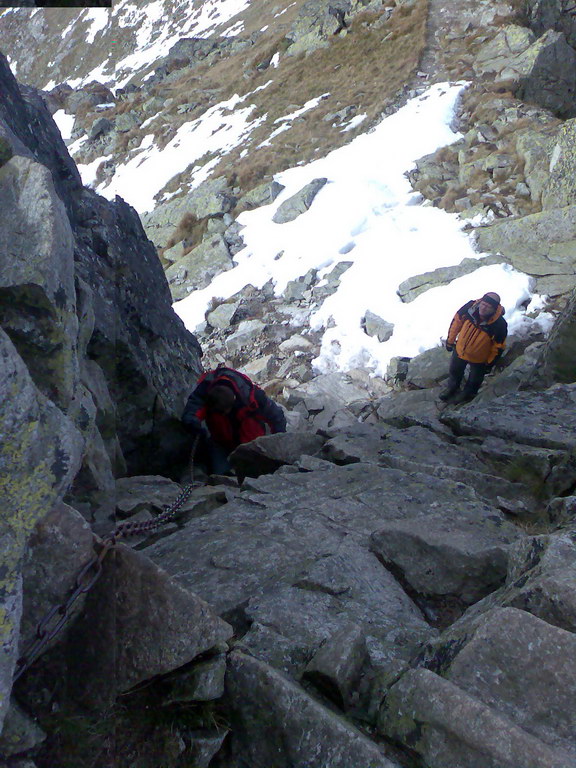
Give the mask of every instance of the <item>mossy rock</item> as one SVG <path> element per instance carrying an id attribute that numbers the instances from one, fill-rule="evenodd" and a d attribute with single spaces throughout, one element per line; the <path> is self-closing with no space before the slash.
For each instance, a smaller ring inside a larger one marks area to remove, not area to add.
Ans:
<path id="1" fill-rule="evenodd" d="M 552 155 L 550 161 L 550 176 L 548 184 L 542 195 L 542 201 L 544 209 L 550 209 L 568 206 L 576 204 L 576 119 L 567 120 L 560 128 L 556 143 L 552 150 Z"/>

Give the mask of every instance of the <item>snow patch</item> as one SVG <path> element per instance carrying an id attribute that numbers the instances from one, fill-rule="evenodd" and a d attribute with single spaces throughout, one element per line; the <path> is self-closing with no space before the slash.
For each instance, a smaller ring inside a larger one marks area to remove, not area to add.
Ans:
<path id="1" fill-rule="evenodd" d="M 109 9 L 105 8 L 94 8 L 87 11 L 83 18 L 83 21 L 91 22 L 91 25 L 86 34 L 85 43 L 90 45 L 94 42 L 96 35 L 108 25 L 110 18 L 109 13 Z"/>
<path id="2" fill-rule="evenodd" d="M 405 175 L 418 158 L 460 138 L 450 129 L 456 101 L 465 84 L 436 84 L 370 131 L 321 159 L 288 170 L 276 177 L 286 188 L 272 204 L 241 214 L 238 219 L 246 247 L 234 256 L 235 267 L 215 277 L 211 284 L 173 305 L 190 331 L 200 325 L 212 297 L 230 297 L 250 283 L 259 289 L 271 278 L 277 296 L 282 294 L 288 282 L 317 268 L 324 277 L 339 261 L 352 261 L 352 265 L 342 276 L 336 293 L 327 298 L 311 319 L 312 328 L 323 332 L 320 354 L 314 362 L 317 372 L 346 371 L 359 366 L 383 376 L 392 356 L 414 356 L 441 343 L 455 311 L 468 300 L 479 298 L 486 290 L 500 293 L 511 331 L 522 332 L 536 322 L 528 317 L 524 307 L 531 294 L 529 277 L 506 265 L 487 265 L 446 285 L 428 290 L 409 303 L 402 303 L 397 293 L 399 284 L 409 277 L 444 266 L 459 264 L 465 258 L 480 258 L 463 227 L 466 222 L 437 208 L 420 204 L 422 197 L 414 194 Z M 279 205 L 315 178 L 326 177 L 329 182 L 318 193 L 310 209 L 291 222 L 278 225 L 271 220 Z M 392 337 L 384 344 L 364 333 L 360 322 L 368 309 L 395 325 Z M 530 307 L 542 306 L 543 298 L 535 296 Z M 538 322 L 546 325 L 550 320 L 543 316 Z"/>
<path id="3" fill-rule="evenodd" d="M 118 193 L 141 213 L 151 210 L 155 204 L 155 196 L 173 176 L 183 170 L 182 158 L 192 163 L 207 153 L 215 153 L 216 157 L 192 174 L 191 188 L 197 186 L 210 174 L 222 155 L 239 145 L 264 120 L 265 116 L 253 121 L 248 120 L 251 112 L 255 109 L 255 105 L 234 109 L 247 98 L 236 95 L 230 99 L 213 106 L 197 119 L 183 124 L 163 150 L 158 150 L 153 143 L 153 136 L 141 145 L 142 153 L 117 168 L 111 181 L 98 188 L 98 192 L 111 199 Z"/>
<path id="4" fill-rule="evenodd" d="M 330 96 L 330 93 L 325 93 L 320 96 L 306 102 L 303 107 L 288 115 L 277 118 L 274 122 L 275 124 L 280 123 L 280 127 L 273 131 L 267 139 L 259 144 L 256 148 L 261 148 L 270 145 L 273 139 L 280 134 L 290 129 L 291 125 L 290 126 L 291 121 L 308 111 L 316 107 L 321 101 Z"/>
<path id="5" fill-rule="evenodd" d="M 68 141 L 71 137 L 75 118 L 73 115 L 69 115 L 62 109 L 60 109 L 52 116 L 59 130 L 64 141 Z"/>
<path id="6" fill-rule="evenodd" d="M 362 114 L 354 117 L 348 122 L 342 130 L 342 132 L 347 132 L 354 129 L 359 125 L 367 118 L 367 114 Z"/>

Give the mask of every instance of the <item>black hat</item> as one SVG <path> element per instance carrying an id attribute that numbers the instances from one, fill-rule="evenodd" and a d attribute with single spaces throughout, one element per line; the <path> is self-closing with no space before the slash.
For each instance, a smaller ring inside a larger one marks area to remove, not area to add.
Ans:
<path id="1" fill-rule="evenodd" d="M 489 304 L 496 309 L 497 309 L 499 305 L 499 301 L 495 299 L 491 296 L 489 294 L 485 294 L 480 300 Z"/>

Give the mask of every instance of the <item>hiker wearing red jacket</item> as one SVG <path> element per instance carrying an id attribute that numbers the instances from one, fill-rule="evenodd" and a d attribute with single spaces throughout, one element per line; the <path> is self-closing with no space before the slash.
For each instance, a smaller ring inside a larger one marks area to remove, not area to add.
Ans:
<path id="1" fill-rule="evenodd" d="M 220 367 L 203 375 L 188 400 L 181 419 L 191 432 L 202 436 L 208 449 L 213 473 L 222 474 L 230 470 L 230 466 L 226 457 L 238 446 L 266 434 L 286 431 L 286 420 L 283 410 L 243 373 L 227 367 Z"/>

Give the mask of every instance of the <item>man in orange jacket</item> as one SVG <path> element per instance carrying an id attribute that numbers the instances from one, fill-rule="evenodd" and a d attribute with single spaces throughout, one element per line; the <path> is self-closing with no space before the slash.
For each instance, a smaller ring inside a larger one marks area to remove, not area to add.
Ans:
<path id="1" fill-rule="evenodd" d="M 485 373 L 490 370 L 503 351 L 507 334 L 507 324 L 503 316 L 505 311 L 501 304 L 499 295 L 490 291 L 477 300 L 468 302 L 457 311 L 450 325 L 445 349 L 452 352 L 447 389 L 439 396 L 442 401 L 457 404 L 470 401 L 475 397 L 482 383 Z M 463 390 L 458 391 L 467 366 L 469 366 L 469 374 Z"/>

